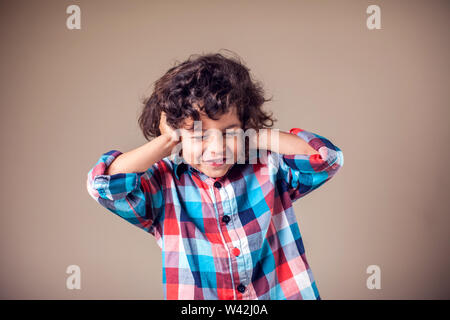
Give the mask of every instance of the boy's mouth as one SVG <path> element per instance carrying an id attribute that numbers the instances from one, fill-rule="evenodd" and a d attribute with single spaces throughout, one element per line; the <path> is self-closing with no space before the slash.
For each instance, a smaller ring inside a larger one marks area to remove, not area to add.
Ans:
<path id="1" fill-rule="evenodd" d="M 208 165 L 210 165 L 208 166 L 218 167 L 222 166 L 226 164 L 226 158 L 221 158 L 223 159 L 216 159 L 205 161 L 203 162 Z"/>

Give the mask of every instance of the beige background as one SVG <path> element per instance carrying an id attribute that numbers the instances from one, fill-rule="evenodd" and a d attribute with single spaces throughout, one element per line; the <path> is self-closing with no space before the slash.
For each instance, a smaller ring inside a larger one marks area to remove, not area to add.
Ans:
<path id="1" fill-rule="evenodd" d="M 344 151 L 345 166 L 330 182 L 296 203 L 295 209 L 308 256 L 322 299 L 450 299 L 449 219 L 449 73 L 450 5 L 448 1 L 168 1 L 0 1 L 1 65 L 1 242 L 0 299 L 162 299 L 161 256 L 154 238 L 106 210 L 89 197 L 85 185 L 87 173 L 102 153 L 114 149 L 127 151 L 146 142 L 137 125 L 141 97 L 150 93 L 153 84 L 174 62 L 183 60 L 193 53 L 218 52 L 222 47 L 234 51 L 244 60 L 275 100 L 267 105 L 279 120 L 275 127 L 284 130 L 301 127 L 327 137 Z M 77 3 L 81 8 L 82 30 L 67 30 L 66 25 L 66 6 Z M 371 3 L 381 6 L 382 30 L 367 30 L 366 9 Z M 81 290 L 66 290 L 66 267 L 72 264 L 81 266 Z M 366 268 L 373 264 L 381 267 L 381 290 L 368 290 Z"/>

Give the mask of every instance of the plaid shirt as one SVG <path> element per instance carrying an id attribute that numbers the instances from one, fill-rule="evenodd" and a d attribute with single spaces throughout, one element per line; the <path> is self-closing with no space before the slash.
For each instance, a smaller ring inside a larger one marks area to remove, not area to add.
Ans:
<path id="1" fill-rule="evenodd" d="M 256 163 L 254 157 L 242 164 L 235 163 L 222 178 L 211 178 L 184 162 L 180 162 L 180 155 L 170 160 L 168 156 L 153 164 L 146 172 L 105 175 L 105 170 L 121 152 L 115 149 L 103 154 L 88 174 L 87 187 L 89 193 L 100 205 L 136 226 L 155 236 L 162 253 L 162 276 L 165 299 L 321 299 L 311 270 L 306 258 L 303 244 L 292 203 L 329 181 L 343 165 L 343 152 L 324 137 L 298 128 L 294 128 L 289 131 L 305 140 L 321 154 L 309 155 L 286 155 L 268 151 L 263 152 L 268 156 L 262 161 L 259 151 Z"/>

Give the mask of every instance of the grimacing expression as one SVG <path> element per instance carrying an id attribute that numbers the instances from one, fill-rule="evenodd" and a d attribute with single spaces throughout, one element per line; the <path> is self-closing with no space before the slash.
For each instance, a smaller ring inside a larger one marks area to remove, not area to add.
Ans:
<path id="1" fill-rule="evenodd" d="M 241 122 L 236 113 L 236 109 L 232 108 L 228 113 L 224 114 L 217 120 L 210 119 L 203 112 L 199 121 L 195 121 L 190 120 L 185 122 L 185 128 L 181 129 L 182 155 L 186 163 L 210 177 L 216 178 L 225 175 L 230 168 L 237 162 L 239 153 L 244 151 L 243 142 L 240 135 L 243 131 Z"/>

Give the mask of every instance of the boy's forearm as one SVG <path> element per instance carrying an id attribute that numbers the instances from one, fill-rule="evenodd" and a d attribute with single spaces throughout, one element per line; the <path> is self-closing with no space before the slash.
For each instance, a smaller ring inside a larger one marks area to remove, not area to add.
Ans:
<path id="1" fill-rule="evenodd" d="M 261 131 L 258 135 L 258 149 L 270 150 L 282 154 L 302 154 L 307 155 L 320 154 L 304 140 L 298 136 L 288 132 L 284 132 L 280 130 L 267 129 Z M 278 140 L 275 136 L 272 139 L 272 135 L 277 135 L 278 133 Z M 263 132 L 266 131 L 267 133 Z"/>
<path id="2" fill-rule="evenodd" d="M 163 158 L 170 155 L 173 149 L 176 145 L 176 142 L 173 142 L 169 136 L 165 135 L 161 135 L 141 146 L 128 152 L 123 153 L 114 160 L 107 169 L 105 174 L 110 175 L 121 173 L 133 173 L 144 172 L 154 164 Z"/>

